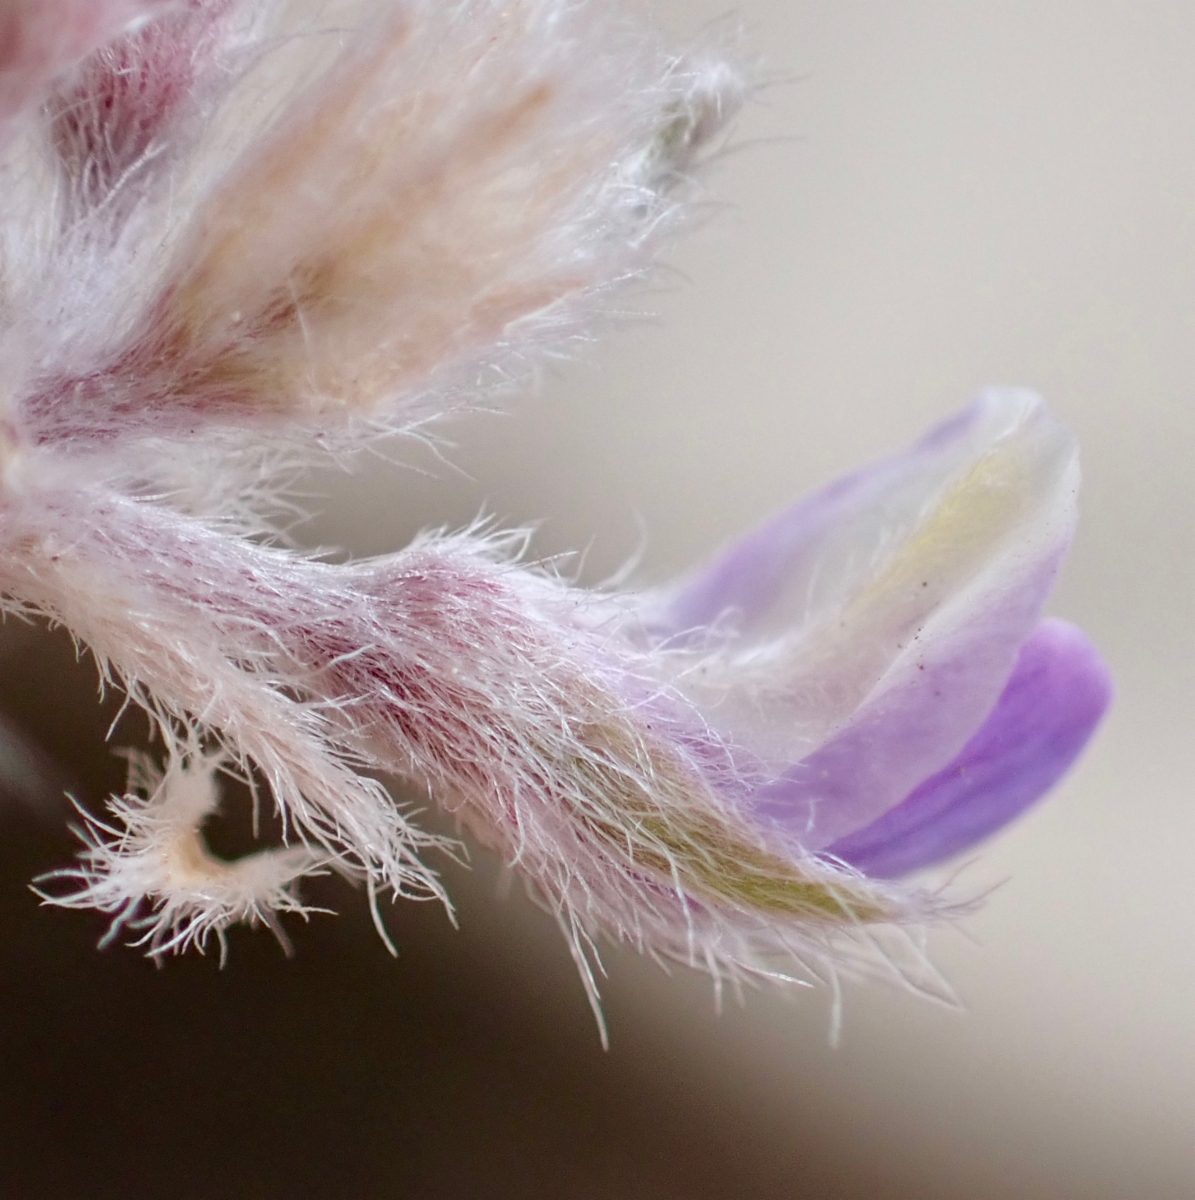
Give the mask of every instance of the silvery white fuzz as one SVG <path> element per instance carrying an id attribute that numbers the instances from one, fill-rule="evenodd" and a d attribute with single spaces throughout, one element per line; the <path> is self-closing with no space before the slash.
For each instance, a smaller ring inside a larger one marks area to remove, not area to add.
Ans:
<path id="1" fill-rule="evenodd" d="M 673 586 L 646 592 L 584 591 L 523 560 L 525 538 L 484 530 L 428 535 L 393 556 L 334 565 L 288 549 L 268 524 L 295 466 L 492 398 L 600 320 L 617 288 L 645 272 L 692 190 L 691 170 L 743 98 L 740 76 L 711 50 L 677 53 L 604 0 L 175 0 L 5 0 L 0 5 L 0 581 L 6 610 L 64 623 L 157 726 L 161 759 L 133 758 L 128 792 L 85 821 L 82 859 L 47 886 L 59 904 L 99 907 L 155 955 L 204 943 L 229 925 L 303 910 L 302 877 L 337 870 L 379 895 L 446 897 L 427 855 L 450 847 L 420 830 L 374 776 L 404 776 L 520 871 L 566 932 L 592 996 L 595 940 L 612 937 L 733 979 L 859 962 L 869 928 L 926 921 L 944 901 L 901 878 L 969 848 L 1050 788 L 1076 757 L 1109 701 L 1107 671 L 1079 632 L 1040 615 L 1073 529 L 1078 478 L 1074 441 L 1031 394 L 994 390 L 909 450 L 822 490 Z M 209 853 L 202 833 L 228 773 L 246 778 L 283 819 L 284 843 L 230 863 Z"/>

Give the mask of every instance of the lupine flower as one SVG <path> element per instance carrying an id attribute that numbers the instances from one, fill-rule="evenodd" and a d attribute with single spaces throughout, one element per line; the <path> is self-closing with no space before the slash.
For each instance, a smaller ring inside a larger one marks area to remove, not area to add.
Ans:
<path id="1" fill-rule="evenodd" d="M 297 461 L 351 449 L 482 400 L 585 333 L 615 286 L 642 273 L 693 189 L 691 172 L 744 93 L 738 74 L 709 50 L 677 54 L 597 0 L 349 0 L 335 5 L 219 0 L 89 5 L 19 1 L 0 8 L 10 34 L 0 72 L 5 139 L 0 155 L 0 349 L 5 364 L 0 579 L 6 610 L 63 623 L 154 722 L 163 758 L 131 757 L 129 791 L 84 823 L 81 861 L 56 875 L 55 903 L 100 908 L 153 955 L 205 944 L 232 924 L 305 911 L 300 880 L 332 870 L 364 883 L 382 934 L 379 895 L 446 897 L 426 854 L 453 846 L 421 830 L 374 774 L 403 776 L 515 867 L 563 927 L 594 1002 L 593 948 L 604 936 L 733 978 L 848 961 L 859 930 L 931 919 L 950 902 L 902 877 L 965 851 L 1041 796 L 1075 759 L 1109 701 L 1106 669 L 1078 630 L 1040 615 L 1073 529 L 1078 476 L 1073 439 L 1031 394 L 994 390 L 910 450 L 821 491 L 673 586 L 642 592 L 583 591 L 527 559 L 525 535 L 482 528 L 426 535 L 396 555 L 334 565 L 286 547 L 266 520 Z M 202 838 L 227 774 L 242 778 L 282 816 L 284 844 L 229 862 L 214 857 Z"/>

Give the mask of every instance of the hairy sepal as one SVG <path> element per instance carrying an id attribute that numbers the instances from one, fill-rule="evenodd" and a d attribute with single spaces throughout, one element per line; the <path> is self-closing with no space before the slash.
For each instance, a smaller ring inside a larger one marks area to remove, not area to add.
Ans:
<path id="1" fill-rule="evenodd" d="M 933 900 L 803 852 L 799 844 L 750 825 L 733 801 L 751 789 L 750 770 L 684 699 L 673 677 L 693 667 L 692 658 L 646 655 L 633 645 L 634 613 L 609 597 L 578 592 L 558 579 L 511 560 L 512 540 L 466 535 L 426 537 L 401 554 L 340 567 L 231 537 L 203 522 L 147 503 L 93 490 L 28 508 L 36 517 L 16 543 L 26 555 L 5 567 L 5 588 L 73 629 L 166 729 L 189 730 L 267 784 L 291 836 L 313 848 L 307 865 L 365 879 L 373 892 L 444 896 L 419 853 L 441 843 L 417 829 L 363 768 L 394 772 L 428 789 L 440 804 L 520 871 L 565 929 L 582 963 L 603 935 L 734 978 L 773 971 L 778 964 L 839 962 L 853 954 L 842 935 L 878 923 L 926 917 Z M 147 832 L 175 829 L 178 788 L 208 761 L 174 749 L 164 786 L 146 800 L 116 802 L 110 842 L 93 829 L 76 903 L 92 902 L 118 914 L 137 912 L 138 898 L 121 892 L 150 877 L 141 898 L 158 912 L 150 949 L 188 945 L 240 915 L 255 920 L 298 903 L 291 888 L 304 869 L 302 857 L 264 858 L 258 875 L 232 864 L 229 885 L 257 880 L 265 890 L 240 907 L 162 883 L 162 854 L 146 856 Z M 195 847 L 193 819 L 176 845 Z"/>
<path id="2" fill-rule="evenodd" d="M 361 0 L 334 20 L 292 3 L 264 7 L 271 20 L 249 22 L 245 6 L 206 4 L 177 37 L 195 42 L 184 68 L 202 78 L 177 104 L 178 47 L 164 36 L 104 52 L 133 55 L 144 70 L 164 72 L 152 131 L 135 111 L 114 131 L 92 124 L 64 141 L 59 118 L 40 157 L 66 154 L 72 179 L 108 181 L 91 211 L 76 212 L 81 187 L 49 171 L 15 190 L 16 223 L 41 235 L 10 249 L 2 272 L 21 317 L 18 333 L 27 369 L 16 390 L 23 415 L 37 439 L 91 450 L 128 437 L 189 437 L 231 426 L 265 434 L 298 429 L 348 439 L 377 426 L 406 427 L 481 396 L 582 334 L 610 287 L 642 273 L 675 221 L 691 165 L 741 101 L 744 85 L 723 60 L 709 53 L 675 56 L 639 25 L 596 2 Z M 115 138 L 131 161 L 126 167 L 89 152 Z M 93 99 L 90 93 L 61 99 L 64 114 Z"/>

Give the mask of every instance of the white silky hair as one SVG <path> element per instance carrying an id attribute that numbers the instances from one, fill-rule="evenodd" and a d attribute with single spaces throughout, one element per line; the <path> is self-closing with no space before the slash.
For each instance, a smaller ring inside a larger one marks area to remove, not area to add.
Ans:
<path id="1" fill-rule="evenodd" d="M 378 893 L 448 900 L 425 853 L 454 847 L 422 830 L 369 772 L 392 771 L 422 784 L 479 839 L 517 866 L 565 931 L 597 1012 L 595 942 L 604 936 L 741 981 L 866 967 L 871 922 L 922 919 L 939 908 L 935 896 L 870 880 L 747 821 L 731 799 L 752 785 L 752 761 L 719 737 L 677 686 L 701 655 L 653 646 L 614 596 L 582 592 L 520 558 L 522 534 L 435 533 L 386 558 L 336 566 L 281 548 L 268 516 L 296 463 L 363 445 L 382 431 L 413 430 L 457 406 L 478 403 L 587 332 L 618 288 L 643 275 L 695 192 L 691 174 L 745 94 L 741 76 L 711 49 L 680 54 L 600 0 L 354 0 L 342 2 L 191 0 L 98 52 L 21 117 L 0 153 L 0 361 L 5 362 L 0 582 L 7 611 L 64 623 L 152 719 L 166 751 L 162 768 L 135 759 L 128 792 L 83 825 L 83 859 L 44 885 L 57 904 L 99 907 L 154 955 L 204 945 L 238 920 L 279 926 L 276 914 L 308 912 L 297 891 L 302 876 L 334 869 Z M 216 810 L 221 770 L 260 782 L 281 814 L 285 845 L 228 864 L 206 851 L 201 827 Z M 147 78 L 164 61 L 178 76 L 145 114 L 120 80 Z"/>

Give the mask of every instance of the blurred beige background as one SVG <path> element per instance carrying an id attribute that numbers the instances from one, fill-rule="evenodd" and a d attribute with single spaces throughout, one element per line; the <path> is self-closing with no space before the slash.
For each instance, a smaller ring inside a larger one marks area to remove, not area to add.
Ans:
<path id="1" fill-rule="evenodd" d="M 109 1036 L 151 1042 L 140 1083 L 79 1036 L 10 1028 L 0 1047 L 0 1116 L 44 1111 L 50 1127 L 86 1074 L 89 1111 L 107 1129 L 142 1087 L 169 1130 L 200 1111 L 200 1133 L 167 1137 L 138 1115 L 101 1139 L 75 1114 L 55 1154 L 76 1155 L 95 1196 L 122 1179 L 148 1196 L 740 1197 L 1185 1199 L 1195 1196 L 1194 730 L 1195 502 L 1195 4 L 1043 0 L 741 0 L 728 21 L 722 0 L 656 0 L 648 6 L 676 34 L 742 25 L 742 47 L 779 80 L 752 105 L 710 181 L 711 217 L 668 257 L 675 273 L 641 305 L 659 318 L 609 339 L 584 362 L 555 370 L 508 417 L 482 416 L 452 427 L 454 469 L 412 452 L 413 470 L 321 479 L 331 505 L 306 536 L 364 553 L 396 548 L 423 525 L 466 521 L 483 507 L 509 523 L 542 519 L 539 551 L 585 550 L 585 577 L 598 580 L 642 548 L 641 579 L 661 580 L 831 475 L 904 444 L 991 381 L 1035 386 L 1079 433 L 1085 464 L 1084 522 L 1053 609 L 1087 628 L 1114 664 L 1119 703 L 1081 767 L 1050 801 L 992 844 L 963 878 L 970 887 L 1001 884 L 982 913 L 930 939 L 934 957 L 965 1002 L 950 1012 L 888 987 L 847 987 L 842 1045 L 831 1050 L 826 994 L 757 995 L 717 1016 L 704 978 L 663 974 L 627 953 L 609 952 L 605 992 L 614 1048 L 601 1056 L 582 994 L 553 926 L 516 896 L 498 903 L 491 869 L 458 880 L 463 932 L 428 910 L 396 918 L 405 956 L 391 964 L 358 915 L 297 931 L 298 960 L 283 965 L 261 938 L 237 938 L 228 972 L 182 963 L 156 975 L 123 951 L 93 957 L 79 917 L 39 913 L 4 970 L 15 1012 L 65 1003 L 27 975 L 59 970 L 111 1007 L 143 1005 L 145 1026 Z M 54 707 L 13 683 L 8 704 L 52 740 Z M 31 1166 L 12 1195 L 70 1195 L 70 1176 Z M 241 1037 L 243 1068 L 202 1064 Z M 61 1012 L 62 1029 L 88 1023 L 89 999 Z M 37 1138 L 25 1135 L 10 1153 L 40 1164 Z M 61 844 L 45 835 L 45 862 L 61 861 Z M 10 661 L 37 661 L 26 639 Z"/>

